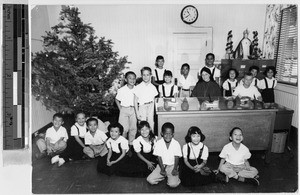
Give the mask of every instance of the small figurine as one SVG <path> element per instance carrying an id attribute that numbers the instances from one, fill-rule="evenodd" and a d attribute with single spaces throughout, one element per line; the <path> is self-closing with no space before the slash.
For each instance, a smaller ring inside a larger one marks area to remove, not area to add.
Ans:
<path id="1" fill-rule="evenodd" d="M 247 28 L 243 33 L 243 38 L 239 43 L 234 53 L 234 58 L 239 59 L 248 59 L 249 55 L 250 57 L 250 52 L 251 40 L 248 38 L 249 32 Z"/>
<path id="2" fill-rule="evenodd" d="M 226 47 L 226 52 L 225 59 L 232 59 L 232 52 L 233 54 L 232 47 L 233 47 L 232 44 L 233 44 L 232 37 L 233 37 L 232 35 L 232 31 L 231 29 L 228 33 Z"/>
<path id="3" fill-rule="evenodd" d="M 258 33 L 257 31 L 253 31 L 253 40 L 250 47 L 250 51 L 251 55 L 250 54 L 250 59 L 259 59 L 260 57 L 260 49 L 258 49 Z"/>

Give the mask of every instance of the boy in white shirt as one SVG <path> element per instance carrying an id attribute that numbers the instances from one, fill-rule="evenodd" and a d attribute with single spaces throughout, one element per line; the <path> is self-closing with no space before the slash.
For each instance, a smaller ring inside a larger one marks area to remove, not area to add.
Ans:
<path id="1" fill-rule="evenodd" d="M 83 150 L 83 151 L 88 157 L 93 158 L 97 157 L 98 156 L 104 156 L 108 151 L 105 145 L 107 138 L 106 134 L 98 129 L 98 120 L 95 118 L 89 118 L 87 121 L 87 127 L 89 131 L 86 133 L 84 139 L 86 147 Z"/>
<path id="2" fill-rule="evenodd" d="M 67 143 L 68 135 L 66 129 L 61 125 L 64 123 L 63 119 L 63 115 L 59 113 L 57 113 L 53 115 L 53 126 L 47 129 L 45 137 L 45 139 L 41 138 L 37 140 L 36 144 L 40 151 L 40 153 L 36 154 L 36 158 L 42 158 L 48 155 L 52 157 L 63 152 L 66 148 L 67 147 Z"/>
<path id="3" fill-rule="evenodd" d="M 179 158 L 183 156 L 182 155 L 181 148 L 179 142 L 174 139 L 174 126 L 172 123 L 166 122 L 168 123 L 164 123 L 161 129 L 161 135 L 163 138 L 157 141 L 156 145 L 152 154 L 158 156 L 158 161 L 159 163 L 153 171 L 147 178 L 148 182 L 153 185 L 158 183 L 163 180 L 164 180 L 166 176 L 168 178 L 167 185 L 168 185 L 173 188 L 177 187 L 180 183 L 179 175 L 178 170 Z"/>
<path id="4" fill-rule="evenodd" d="M 138 85 L 135 87 L 133 92 L 135 96 L 134 103 L 135 110 L 138 122 L 139 121 L 146 121 L 149 123 L 152 130 L 153 132 L 154 124 L 154 99 L 158 94 L 157 90 L 153 84 L 151 82 L 151 68 L 149 67 L 143 67 L 141 70 L 142 77 L 143 81 Z"/>
<path id="5" fill-rule="evenodd" d="M 193 88 L 196 84 L 197 82 L 193 76 L 189 74 L 190 68 L 189 64 L 186 63 L 181 66 L 181 75 L 178 81 L 178 86 L 180 89 L 179 97 L 190 97 L 190 92 L 192 87 Z"/>
<path id="6" fill-rule="evenodd" d="M 160 97 L 167 97 L 165 98 L 172 97 L 177 97 L 178 95 L 178 87 L 172 83 L 172 72 L 168 70 L 166 70 L 164 74 L 164 79 L 165 83 L 159 86 L 159 93 Z"/>
<path id="7" fill-rule="evenodd" d="M 137 130 L 137 120 L 134 108 L 134 95 L 133 90 L 135 86 L 136 80 L 136 75 L 133 71 L 128 71 L 125 75 L 125 80 L 127 84 L 120 88 L 117 93 L 115 101 L 120 111 L 119 118 L 118 122 L 124 127 L 123 137 L 128 138 L 129 144 L 130 145 L 132 145 L 132 141 L 136 138 L 135 137 Z"/>

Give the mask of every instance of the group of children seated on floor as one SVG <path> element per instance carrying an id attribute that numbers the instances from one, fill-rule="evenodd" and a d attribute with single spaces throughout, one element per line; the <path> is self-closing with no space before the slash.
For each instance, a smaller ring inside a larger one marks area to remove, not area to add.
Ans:
<path id="1" fill-rule="evenodd" d="M 209 154 L 209 148 L 202 143 L 206 138 L 198 127 L 194 126 L 190 127 L 185 138 L 186 142 L 182 149 L 178 141 L 174 139 L 175 128 L 173 124 L 168 122 L 162 125 L 161 130 L 161 138 L 159 139 L 153 133 L 152 129 L 147 121 L 141 121 L 138 125 L 138 130 L 134 140 L 132 142 L 132 147 L 129 146 L 129 141 L 122 135 L 124 131 L 123 126 L 119 123 L 114 123 L 109 125 L 107 134 L 98 129 L 98 119 L 93 117 L 86 119 L 85 114 L 81 112 L 76 115 L 76 122 L 71 128 L 70 138 L 63 124 L 63 117 L 59 112 L 53 116 L 53 126 L 46 131 L 45 139 L 41 138 L 37 141 L 37 145 L 42 155 L 51 157 L 51 163 L 60 166 L 67 162 L 87 158 L 98 158 L 97 171 L 108 175 L 114 175 L 130 177 L 147 177 L 147 181 L 153 185 L 167 178 L 167 185 L 171 187 L 176 187 L 181 183 L 185 186 L 197 186 L 217 182 L 227 183 L 230 177 L 239 181 L 259 185 L 257 168 L 251 167 L 248 160 L 251 156 L 249 149 L 242 144 L 243 138 L 242 130 L 238 127 L 234 127 L 229 134 L 229 138 L 231 142 L 225 145 L 219 155 L 221 159 L 218 169 L 213 171 L 206 165 Z"/>

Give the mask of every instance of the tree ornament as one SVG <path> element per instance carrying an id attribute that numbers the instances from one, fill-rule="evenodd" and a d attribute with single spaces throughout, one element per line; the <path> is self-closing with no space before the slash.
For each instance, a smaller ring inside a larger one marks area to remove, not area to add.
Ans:
<path id="1" fill-rule="evenodd" d="M 94 64 L 91 66 L 94 68 L 96 68 L 96 65 Z"/>
<path id="2" fill-rule="evenodd" d="M 76 61 L 77 59 L 75 56 L 74 60 Z"/>

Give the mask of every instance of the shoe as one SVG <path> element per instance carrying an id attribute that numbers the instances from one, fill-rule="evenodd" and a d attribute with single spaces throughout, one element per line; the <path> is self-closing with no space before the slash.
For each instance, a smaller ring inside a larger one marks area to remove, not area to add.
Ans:
<path id="1" fill-rule="evenodd" d="M 58 164 L 59 168 L 61 166 L 65 163 L 65 160 L 63 158 L 59 158 Z"/>
<path id="2" fill-rule="evenodd" d="M 47 156 L 45 152 L 40 152 L 42 153 L 36 153 L 35 155 L 36 159 L 41 159 Z"/>
<path id="3" fill-rule="evenodd" d="M 55 163 L 59 162 L 59 155 L 55 155 L 57 156 L 52 157 L 51 162 L 51 164 L 55 164 Z"/>
<path id="4" fill-rule="evenodd" d="M 256 186 L 259 186 L 260 183 L 259 183 L 258 179 L 254 178 L 245 178 L 245 182 L 248 183 L 252 184 Z"/>

